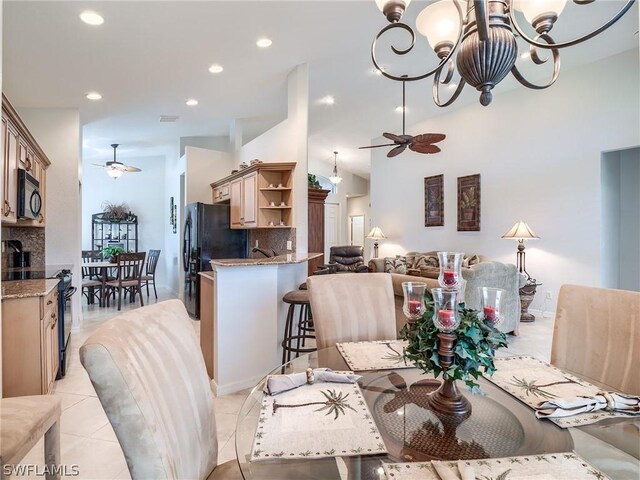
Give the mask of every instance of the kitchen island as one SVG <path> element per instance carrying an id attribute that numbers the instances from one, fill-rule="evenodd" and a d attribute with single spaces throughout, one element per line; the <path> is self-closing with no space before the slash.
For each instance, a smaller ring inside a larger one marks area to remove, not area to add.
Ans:
<path id="1" fill-rule="evenodd" d="M 212 271 L 201 272 L 201 290 L 200 341 L 208 373 L 213 382 L 215 395 L 221 396 L 253 386 L 267 373 L 281 363 L 281 344 L 288 305 L 281 301 L 284 294 L 299 287 L 307 278 L 307 261 L 322 255 L 318 253 L 304 254 L 292 254 L 256 259 L 220 259 L 211 261 Z"/>

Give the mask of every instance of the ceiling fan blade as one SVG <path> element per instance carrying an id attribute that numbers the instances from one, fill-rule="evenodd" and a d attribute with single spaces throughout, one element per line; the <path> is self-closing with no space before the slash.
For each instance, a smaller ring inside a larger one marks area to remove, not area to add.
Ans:
<path id="1" fill-rule="evenodd" d="M 401 145 L 394 148 L 388 152 L 387 157 L 390 158 L 394 157 L 398 155 L 403 152 L 406 148 L 406 145 Z"/>
<path id="2" fill-rule="evenodd" d="M 383 137 L 398 143 L 402 143 L 404 141 L 403 140 L 402 136 L 391 133 L 385 132 L 384 134 L 383 132 Z"/>
<path id="3" fill-rule="evenodd" d="M 93 166 L 101 168 L 110 168 L 106 166 L 105 165 L 97 164 L 90 164 Z"/>
<path id="4" fill-rule="evenodd" d="M 432 154 L 440 152 L 442 150 L 438 146 L 427 143 L 413 143 L 408 147 L 413 151 L 418 153 L 427 154 Z"/>
<path id="5" fill-rule="evenodd" d="M 390 144 L 386 144 L 367 146 L 363 146 L 357 148 L 361 149 L 368 149 L 381 147 L 394 146 L 396 145 L 396 143 L 392 143 Z"/>
<path id="6" fill-rule="evenodd" d="M 447 135 L 436 133 L 427 133 L 419 135 L 414 137 L 414 143 L 436 143 L 441 141 L 445 139 Z"/>
<path id="7" fill-rule="evenodd" d="M 136 167 L 124 165 L 124 166 L 120 168 L 123 171 L 129 173 L 133 173 L 140 172 L 141 170 L 141 169 Z"/>

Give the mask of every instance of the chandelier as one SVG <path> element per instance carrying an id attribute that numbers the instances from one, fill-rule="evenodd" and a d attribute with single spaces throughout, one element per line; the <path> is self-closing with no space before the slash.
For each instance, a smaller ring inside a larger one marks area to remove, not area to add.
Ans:
<path id="1" fill-rule="evenodd" d="M 632 6 L 635 0 L 628 0 L 623 7 L 615 16 L 595 30 L 572 40 L 556 43 L 549 34 L 568 0 L 465 0 L 439 0 L 429 5 L 416 17 L 416 30 L 425 37 L 440 61 L 432 70 L 416 76 L 394 75 L 385 70 L 379 63 L 376 57 L 377 42 L 386 33 L 393 30 L 400 30 L 410 34 L 410 43 L 406 48 L 390 47 L 395 55 L 406 55 L 415 47 L 416 34 L 410 26 L 400 21 L 411 0 L 376 0 L 377 5 L 389 22 L 376 36 L 371 47 L 371 53 L 374 66 L 385 77 L 398 81 L 414 81 L 433 76 L 432 96 L 435 104 L 445 108 L 458 98 L 466 82 L 480 92 L 480 102 L 484 107 L 492 102 L 492 89 L 505 78 L 509 71 L 525 87 L 533 89 L 545 89 L 552 85 L 558 77 L 560 68 L 560 49 L 578 44 L 599 34 L 619 20 Z M 529 58 L 536 66 L 544 63 L 549 59 L 540 57 L 538 49 L 550 50 L 553 61 L 553 72 L 549 81 L 542 84 L 533 83 L 526 79 L 515 64 L 518 54 L 516 35 L 529 44 Z M 538 34 L 533 38 L 529 37 L 517 22 L 514 10 L 519 10 Z M 440 99 L 440 87 L 456 88 L 447 100 Z M 586 5 L 596 0 L 572 0 L 579 5 Z M 457 84 L 451 81 L 457 68 L 460 78 Z"/>
<path id="2" fill-rule="evenodd" d="M 338 152 L 334 150 L 334 167 L 332 173 L 332 175 L 328 178 L 331 183 L 335 186 L 336 186 L 342 181 L 342 177 L 338 175 L 337 162 L 337 156 Z"/>

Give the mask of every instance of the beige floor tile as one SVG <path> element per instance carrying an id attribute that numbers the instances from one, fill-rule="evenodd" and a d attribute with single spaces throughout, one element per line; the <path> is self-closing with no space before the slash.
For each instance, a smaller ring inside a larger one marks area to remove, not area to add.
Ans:
<path id="1" fill-rule="evenodd" d="M 89 396 L 96 396 L 96 393 L 86 372 L 81 365 L 73 365 L 68 371 L 64 378 L 63 378 L 55 382 L 55 393 L 65 393 Z"/>
<path id="2" fill-rule="evenodd" d="M 53 394 L 61 399 L 61 406 L 63 411 L 85 399 L 89 396 L 62 392 L 61 391 L 57 391 Z"/>
<path id="3" fill-rule="evenodd" d="M 63 463 L 67 465 L 78 465 L 79 476 L 69 477 L 81 480 L 89 480 L 112 479 L 124 469 L 126 468 L 126 462 L 119 444 L 107 441 L 95 439 L 85 438 L 80 441 L 66 452 L 62 454 Z"/>
<path id="4" fill-rule="evenodd" d="M 128 468 L 125 468 L 115 476 L 114 480 L 131 480 L 131 477 Z"/>
<path id="5" fill-rule="evenodd" d="M 221 446 L 219 446 L 218 460 L 217 464 L 221 464 L 231 460 L 236 460 L 235 437 L 235 433 Z"/>
<path id="6" fill-rule="evenodd" d="M 234 414 L 222 413 L 216 413 L 216 421 L 218 440 L 219 444 L 226 443 L 233 434 L 234 434 L 236 426 L 238 416 Z"/>
<path id="7" fill-rule="evenodd" d="M 216 413 L 226 413 L 233 414 L 237 415 L 240 411 L 243 404 L 247 397 L 248 391 L 245 393 L 237 393 L 215 398 L 214 401 L 214 406 Z"/>
<path id="8" fill-rule="evenodd" d="M 64 411 L 61 418 L 61 432 L 64 433 L 86 437 L 90 437 L 107 424 L 108 420 L 98 398 L 96 397 L 88 397 Z"/>
<path id="9" fill-rule="evenodd" d="M 92 438 L 118 443 L 118 440 L 112 427 L 110 423 L 107 424 L 94 433 L 91 437 Z"/>

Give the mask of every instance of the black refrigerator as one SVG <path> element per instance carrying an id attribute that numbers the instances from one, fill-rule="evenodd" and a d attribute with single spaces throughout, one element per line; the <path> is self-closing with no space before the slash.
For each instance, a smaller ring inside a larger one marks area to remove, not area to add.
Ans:
<path id="1" fill-rule="evenodd" d="M 182 258 L 185 281 L 184 302 L 191 317 L 200 318 L 200 277 L 197 272 L 213 270 L 209 262 L 212 259 L 235 258 L 248 258 L 248 230 L 231 230 L 230 225 L 230 205 L 193 203 L 185 206 L 185 216 Z"/>

